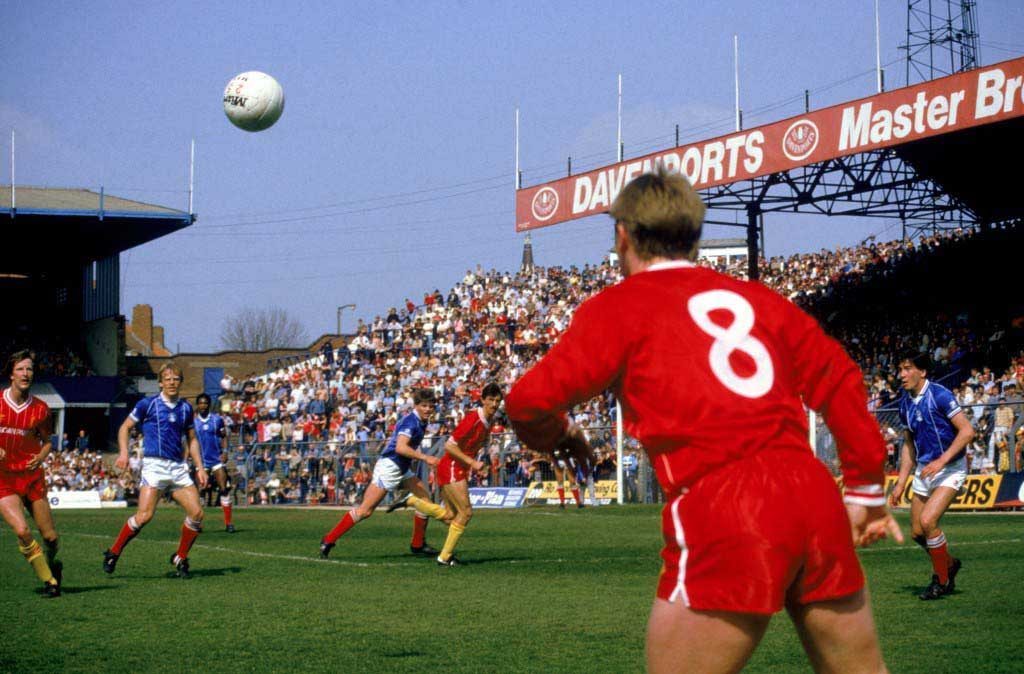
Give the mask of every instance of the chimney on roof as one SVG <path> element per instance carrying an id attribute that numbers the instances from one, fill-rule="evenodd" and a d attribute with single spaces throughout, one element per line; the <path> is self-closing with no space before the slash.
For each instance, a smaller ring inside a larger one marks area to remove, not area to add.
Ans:
<path id="1" fill-rule="evenodd" d="M 153 324 L 153 311 L 151 306 L 147 304 L 134 305 L 132 312 L 132 318 L 130 329 L 137 339 L 151 349 L 152 347 L 154 335 Z"/>
<path id="2" fill-rule="evenodd" d="M 159 353 L 166 350 L 164 343 L 164 330 L 163 326 L 153 326 L 151 348 L 154 353 Z"/>

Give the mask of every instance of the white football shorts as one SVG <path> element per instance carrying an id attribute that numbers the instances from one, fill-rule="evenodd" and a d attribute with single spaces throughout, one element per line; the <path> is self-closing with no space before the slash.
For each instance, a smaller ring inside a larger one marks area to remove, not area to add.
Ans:
<path id="1" fill-rule="evenodd" d="M 409 478 L 415 478 L 416 476 L 410 469 L 403 473 L 398 465 L 388 458 L 381 458 L 376 462 L 373 472 L 373 484 L 383 489 L 390 491 L 399 487 L 403 481 Z"/>
<path id="2" fill-rule="evenodd" d="M 962 459 L 946 465 L 941 471 L 929 478 L 922 478 L 920 473 L 924 466 L 918 465 L 915 472 L 912 484 L 913 492 L 923 497 L 929 497 L 937 487 L 948 487 L 959 493 L 965 483 L 967 474 L 966 467 L 966 460 Z"/>
<path id="3" fill-rule="evenodd" d="M 141 476 L 141 484 L 145 487 L 153 487 L 162 491 L 169 489 L 173 491 L 184 487 L 193 486 L 193 482 L 190 477 L 188 468 L 186 463 L 155 457 L 144 457 L 142 461 Z"/>

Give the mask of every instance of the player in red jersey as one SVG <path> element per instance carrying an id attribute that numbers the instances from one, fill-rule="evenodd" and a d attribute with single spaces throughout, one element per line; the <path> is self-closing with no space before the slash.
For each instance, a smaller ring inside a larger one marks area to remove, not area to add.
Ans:
<path id="1" fill-rule="evenodd" d="M 486 463 L 473 458 L 490 437 L 495 415 L 502 401 L 503 393 L 499 384 L 491 382 L 481 391 L 480 406 L 474 413 L 467 414 L 445 444 L 445 454 L 438 465 L 436 473 L 442 497 L 447 507 L 454 515 L 451 521 L 446 541 L 436 560 L 440 566 L 459 566 L 460 562 L 454 555 L 454 550 L 472 516 L 472 507 L 469 496 L 468 477 L 470 469 L 478 472 L 486 470 Z"/>
<path id="2" fill-rule="evenodd" d="M 62 564 L 55 560 L 58 549 L 58 536 L 47 498 L 43 462 L 52 450 L 50 411 L 46 403 L 30 394 L 34 376 L 34 354 L 26 349 L 10 355 L 3 374 L 10 380 L 10 386 L 3 391 L 0 403 L 0 512 L 19 540 L 19 549 L 44 584 L 44 597 L 60 597 Z M 24 513 L 27 507 L 44 541 L 45 554 L 33 537 Z"/>
<path id="3" fill-rule="evenodd" d="M 518 435 L 533 448 L 548 453 L 560 445 L 577 454 L 587 448 L 582 432 L 568 424 L 566 411 L 611 387 L 620 401 L 627 431 L 642 442 L 668 500 L 662 514 L 664 563 L 648 625 L 647 660 L 649 671 L 736 671 L 745 664 L 765 632 L 772 614 L 787 608 L 813 667 L 820 671 L 881 671 L 885 669 L 854 544 L 867 545 L 889 534 L 901 542 L 903 536 L 885 506 L 883 480 L 884 442 L 868 407 L 861 372 L 836 341 L 826 336 L 815 320 L 761 284 L 742 281 L 694 265 L 705 207 L 684 177 L 663 173 L 642 175 L 623 189 L 609 210 L 615 221 L 615 246 L 625 279 L 581 304 L 560 340 L 509 392 L 505 408 Z M 809 451 L 806 405 L 822 413 L 837 442 L 846 486 L 845 505 L 830 473 Z"/>

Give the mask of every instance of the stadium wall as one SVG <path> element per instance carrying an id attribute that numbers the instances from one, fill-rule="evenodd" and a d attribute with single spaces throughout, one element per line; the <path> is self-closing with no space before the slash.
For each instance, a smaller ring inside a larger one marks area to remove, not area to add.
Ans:
<path id="1" fill-rule="evenodd" d="M 100 376 L 117 376 L 122 377 L 126 374 L 125 359 L 125 320 L 123 316 L 116 315 L 89 322 L 83 326 L 82 339 L 93 370 Z"/>

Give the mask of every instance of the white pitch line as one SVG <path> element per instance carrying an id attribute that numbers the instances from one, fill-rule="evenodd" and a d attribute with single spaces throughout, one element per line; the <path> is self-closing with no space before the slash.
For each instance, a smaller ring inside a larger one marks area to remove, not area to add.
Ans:
<path id="1" fill-rule="evenodd" d="M 275 559 L 322 564 L 328 564 L 366 568 L 389 567 L 408 567 L 423 566 L 423 562 L 360 562 L 332 559 L 322 559 L 314 557 L 269 553 L 197 543 L 192 547 L 230 554 L 269 559 Z M 487 561 L 486 565 L 496 565 L 574 563 L 586 562 L 590 563 L 624 561 L 636 561 L 636 557 L 600 557 L 587 559 L 563 558 L 535 559 L 510 559 Z M 954 542 L 953 548 L 972 546 L 998 545 L 1010 543 L 1024 543 L 1024 539 L 1015 538 L 1011 539 L 996 539 L 981 541 Z M 896 547 L 858 549 L 859 553 L 897 552 L 916 551 L 917 546 L 911 543 Z M 72 532 L 61 534 L 73 536 L 108 540 L 109 536 Z M 176 541 L 140 539 L 144 543 L 171 545 Z M 472 565 L 472 560 L 467 561 Z"/>
<path id="2" fill-rule="evenodd" d="M 982 541 L 973 541 L 959 542 L 954 539 L 949 545 L 954 549 L 967 546 L 975 546 L 994 545 L 1010 543 L 1024 543 L 1024 539 L 1016 538 L 1012 539 L 997 539 Z M 892 547 L 859 549 L 858 551 L 862 553 L 875 552 L 898 552 L 907 550 L 916 551 L 919 547 L 908 539 L 902 546 Z"/>
<path id="3" fill-rule="evenodd" d="M 409 563 L 381 562 L 377 563 L 359 562 L 331 559 L 322 559 L 314 557 L 268 553 L 197 543 L 192 548 L 208 550 L 252 557 L 276 559 L 324 564 L 330 564 L 361 567 L 368 567 L 392 566 L 399 567 L 416 565 Z M 71 532 L 61 534 L 87 538 L 104 539 L 109 541 L 109 536 Z M 176 541 L 147 539 L 140 539 L 140 542 L 167 545 L 173 545 Z"/>

